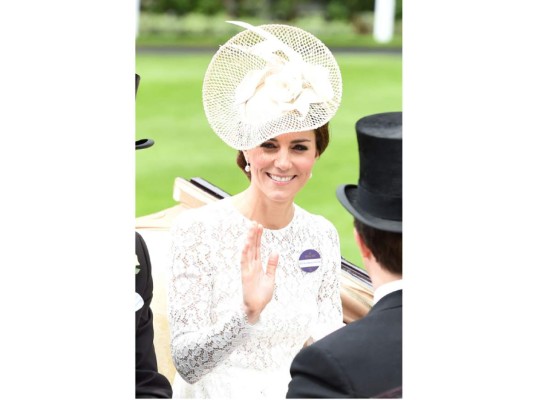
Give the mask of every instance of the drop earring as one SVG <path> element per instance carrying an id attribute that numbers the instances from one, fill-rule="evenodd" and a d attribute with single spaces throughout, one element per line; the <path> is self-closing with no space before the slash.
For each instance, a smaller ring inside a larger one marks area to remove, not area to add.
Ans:
<path id="1" fill-rule="evenodd" d="M 245 171 L 245 172 L 249 173 L 250 171 L 250 165 L 251 164 L 247 163 L 244 169 Z"/>
<path id="2" fill-rule="evenodd" d="M 312 175 L 312 171 L 309 176 L 309 179 L 312 178 L 313 174 Z"/>

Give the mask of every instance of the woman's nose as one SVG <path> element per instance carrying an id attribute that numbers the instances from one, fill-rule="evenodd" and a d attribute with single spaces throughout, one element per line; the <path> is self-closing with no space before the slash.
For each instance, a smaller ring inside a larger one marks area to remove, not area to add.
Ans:
<path id="1" fill-rule="evenodd" d="M 291 161 L 289 152 L 286 150 L 281 149 L 278 153 L 274 162 L 275 167 L 276 167 L 281 170 L 288 170 L 291 166 Z"/>

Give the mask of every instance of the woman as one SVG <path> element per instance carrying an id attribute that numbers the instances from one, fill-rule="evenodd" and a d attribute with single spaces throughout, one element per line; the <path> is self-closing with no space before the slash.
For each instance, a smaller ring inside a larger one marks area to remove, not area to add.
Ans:
<path id="1" fill-rule="evenodd" d="M 309 339 L 315 340 L 342 326 L 342 310 L 339 291 L 340 255 L 338 234 L 332 224 L 321 216 L 313 215 L 294 204 L 294 198 L 311 176 L 314 164 L 329 142 L 328 122 L 335 113 L 340 102 L 342 86 L 338 66 L 328 49 L 315 37 L 300 29 L 284 25 L 267 25 L 256 27 L 239 22 L 232 22 L 248 29 L 231 38 L 214 56 L 204 79 L 203 98 L 207 118 L 216 133 L 228 144 L 239 151 L 236 161 L 250 179 L 250 186 L 240 194 L 181 214 L 172 229 L 172 266 L 169 290 L 169 317 L 173 361 L 183 381 L 177 376 L 174 391 L 176 397 L 217 398 L 238 398 L 285 397 L 290 379 L 289 367 L 293 358 Z"/>

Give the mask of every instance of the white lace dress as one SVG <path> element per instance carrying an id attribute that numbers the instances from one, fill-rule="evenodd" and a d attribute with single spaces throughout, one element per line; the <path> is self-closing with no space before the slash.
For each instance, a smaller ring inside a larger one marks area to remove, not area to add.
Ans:
<path id="1" fill-rule="evenodd" d="M 290 378 L 290 363 L 309 337 L 317 340 L 342 326 L 342 312 L 339 281 L 341 259 L 338 235 L 333 225 L 323 217 L 314 215 L 295 205 L 294 218 L 289 225 L 279 230 L 264 229 L 261 246 L 261 256 L 265 267 L 270 252 L 277 251 L 279 258 L 273 297 L 261 314 L 258 322 L 253 325 L 247 323 L 242 307 L 242 295 L 240 257 L 251 222 L 240 213 L 227 198 L 197 209 L 188 210 L 180 215 L 172 228 L 171 265 L 169 289 L 169 318 L 172 358 L 178 372 L 174 384 L 174 398 L 285 398 Z"/>

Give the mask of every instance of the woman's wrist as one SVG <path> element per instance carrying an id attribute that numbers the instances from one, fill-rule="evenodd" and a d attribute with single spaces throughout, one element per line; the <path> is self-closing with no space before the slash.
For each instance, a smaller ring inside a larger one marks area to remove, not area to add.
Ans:
<path id="1" fill-rule="evenodd" d="M 248 324 L 252 325 L 256 324 L 259 319 L 260 315 L 260 311 L 254 310 L 249 309 L 249 308 L 243 305 L 244 315 L 245 313 L 245 318 Z"/>

